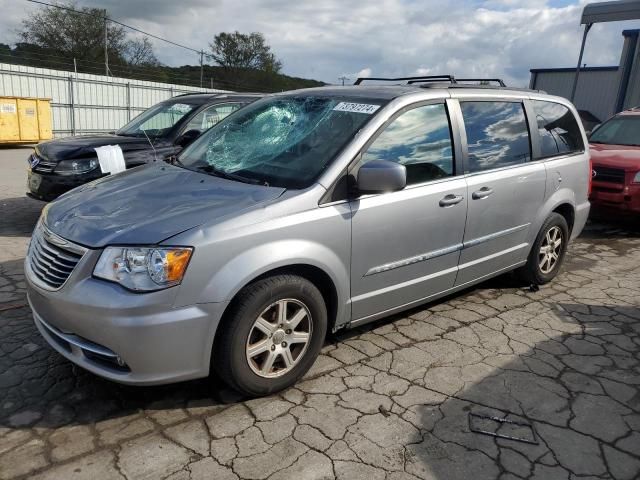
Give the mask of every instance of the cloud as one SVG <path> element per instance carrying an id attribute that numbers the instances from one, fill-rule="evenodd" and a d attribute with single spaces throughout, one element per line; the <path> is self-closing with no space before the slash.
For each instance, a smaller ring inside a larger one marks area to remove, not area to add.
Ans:
<path id="1" fill-rule="evenodd" d="M 125 2 L 121 0 L 78 0 L 79 5 L 106 7 L 114 18 L 196 49 L 206 48 L 216 33 L 223 31 L 262 32 L 283 64 L 285 73 L 337 83 L 340 76 L 356 77 L 367 70 L 379 76 L 402 76 L 412 74 L 452 74 L 459 76 L 503 77 L 512 86 L 527 86 L 530 68 L 539 67 L 572 66 L 576 63 L 582 32 L 578 19 L 586 0 L 571 2 L 564 0 L 396 0 L 362 1 L 324 0 L 320 2 L 280 0 L 143 0 Z M 588 65 L 618 65 L 622 43 L 621 29 L 637 26 L 638 21 L 597 25 L 592 29 L 584 58 Z M 0 19 L 0 42 L 13 43 L 23 14 L 35 8 L 16 1 L 3 0 L 3 15 Z M 153 39 L 159 59 L 170 65 L 197 64 L 196 55 Z"/>

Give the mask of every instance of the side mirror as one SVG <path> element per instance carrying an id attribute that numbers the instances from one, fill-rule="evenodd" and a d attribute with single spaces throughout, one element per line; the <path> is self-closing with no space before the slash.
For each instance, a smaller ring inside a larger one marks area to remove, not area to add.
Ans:
<path id="1" fill-rule="evenodd" d="M 357 176 L 357 186 L 359 191 L 363 193 L 378 193 L 402 190 L 406 185 L 406 167 L 400 164 L 386 160 L 374 160 L 366 163 L 360 167 Z"/>
<path id="2" fill-rule="evenodd" d="M 201 131 L 196 129 L 192 129 L 187 131 L 177 138 L 175 142 L 178 146 L 185 147 L 201 135 Z"/>

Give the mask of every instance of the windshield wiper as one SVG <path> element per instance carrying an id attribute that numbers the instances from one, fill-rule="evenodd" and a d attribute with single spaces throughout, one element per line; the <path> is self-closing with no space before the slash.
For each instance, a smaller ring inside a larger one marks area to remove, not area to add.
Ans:
<path id="1" fill-rule="evenodd" d="M 214 166 L 210 165 L 206 165 L 197 167 L 197 170 L 203 171 L 211 175 L 231 180 L 238 181 L 244 183 L 259 185 L 264 185 L 267 183 L 261 181 L 257 179 L 245 177 L 237 174 L 232 173 L 219 169 Z"/>

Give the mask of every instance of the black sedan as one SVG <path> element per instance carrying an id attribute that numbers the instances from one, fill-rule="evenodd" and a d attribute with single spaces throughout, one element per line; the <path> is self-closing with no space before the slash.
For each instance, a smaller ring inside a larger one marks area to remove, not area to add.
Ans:
<path id="1" fill-rule="evenodd" d="M 37 145 L 33 154 L 29 156 L 28 185 L 29 195 L 44 200 L 51 200 L 71 189 L 103 176 L 95 148 L 108 145 L 120 145 L 127 169 L 155 160 L 165 160 L 174 155 L 205 131 L 236 110 L 261 97 L 254 94 L 187 94 L 171 98 L 148 109 L 117 131 L 107 134 L 73 136 L 44 142 Z"/>

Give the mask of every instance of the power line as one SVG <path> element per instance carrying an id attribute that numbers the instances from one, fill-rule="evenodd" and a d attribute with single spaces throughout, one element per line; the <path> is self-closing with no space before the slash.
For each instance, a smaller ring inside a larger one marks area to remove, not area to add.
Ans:
<path id="1" fill-rule="evenodd" d="M 192 51 L 199 54 L 202 51 L 172 41 L 167 39 L 144 31 L 135 27 L 120 22 L 109 17 L 104 17 L 109 21 L 137 32 L 173 45 L 182 48 Z M 79 14 L 89 16 L 93 16 L 92 14 L 60 5 L 53 4 L 38 0 L 25 0 L 28 2 L 73 12 Z"/>

